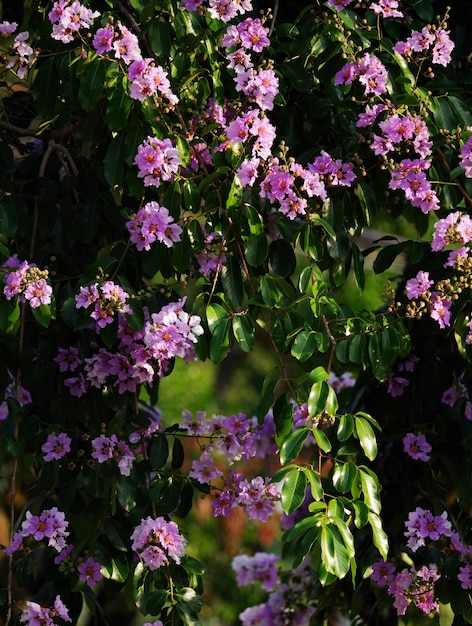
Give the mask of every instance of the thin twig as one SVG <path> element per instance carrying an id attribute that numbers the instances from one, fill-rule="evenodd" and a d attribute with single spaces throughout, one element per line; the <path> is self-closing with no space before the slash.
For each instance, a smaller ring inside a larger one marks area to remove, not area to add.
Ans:
<path id="1" fill-rule="evenodd" d="M 0 128 L 11 131 L 13 133 L 18 136 L 27 137 L 31 137 L 40 138 L 42 133 L 38 133 L 31 130 L 16 126 L 7 122 L 0 120 Z"/>
<path id="2" fill-rule="evenodd" d="M 275 26 L 277 15 L 279 7 L 279 0 L 275 0 L 274 3 L 273 13 L 271 23 L 269 30 L 268 37 L 270 38 L 273 33 Z"/>
<path id="3" fill-rule="evenodd" d="M 458 178 L 453 178 L 452 180 L 460 191 L 463 196 L 467 201 L 472 206 L 472 198 L 462 186 L 457 179 Z M 451 169 L 446 157 L 440 148 L 436 146 L 435 150 L 439 156 L 445 168 L 450 175 Z"/>

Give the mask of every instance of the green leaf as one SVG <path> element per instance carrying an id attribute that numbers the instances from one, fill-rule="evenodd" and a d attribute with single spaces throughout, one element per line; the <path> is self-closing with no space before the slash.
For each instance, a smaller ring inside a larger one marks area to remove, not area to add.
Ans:
<path id="1" fill-rule="evenodd" d="M 315 471 L 308 467 L 302 467 L 301 469 L 304 471 L 310 485 L 312 495 L 315 501 L 323 500 L 324 495 L 324 491 L 320 477 Z"/>
<path id="2" fill-rule="evenodd" d="M 111 131 L 121 131 L 127 124 L 132 105 L 132 101 L 124 89 L 121 81 L 118 81 L 114 88 L 110 92 L 108 95 L 108 101 L 105 116 L 105 120 Z"/>
<path id="3" fill-rule="evenodd" d="M 291 351 L 292 356 L 302 362 L 306 361 L 312 356 L 316 346 L 316 341 L 314 332 L 310 330 L 305 330 L 298 333 L 292 346 Z"/>
<path id="4" fill-rule="evenodd" d="M 337 434 L 338 441 L 343 442 L 348 440 L 352 434 L 354 430 L 354 421 L 352 415 L 348 414 L 342 414 L 339 419 L 339 424 Z"/>
<path id="5" fill-rule="evenodd" d="M 253 267 L 258 267 L 264 263 L 268 255 L 268 249 L 267 236 L 262 234 L 256 238 L 252 238 L 245 243 L 244 252 L 245 257 L 248 264 Z"/>
<path id="6" fill-rule="evenodd" d="M 314 417 L 318 416 L 325 411 L 329 393 L 330 387 L 324 380 L 320 382 L 316 382 L 312 385 L 308 399 L 308 409 L 310 417 L 314 418 Z"/>
<path id="7" fill-rule="evenodd" d="M 363 501 L 359 500 L 355 500 L 351 502 L 355 514 L 354 523 L 357 528 L 361 528 L 366 525 L 368 521 L 368 517 L 369 509 Z"/>
<path id="8" fill-rule="evenodd" d="M 129 573 L 129 565 L 125 556 L 120 554 L 107 559 L 106 559 L 105 563 L 103 557 L 105 553 L 102 551 L 101 555 L 102 557 L 102 565 L 101 572 L 104 578 L 121 583 L 126 581 Z"/>
<path id="9" fill-rule="evenodd" d="M 247 313 L 242 313 L 244 314 L 234 316 L 232 320 L 232 328 L 237 342 L 241 349 L 246 352 L 251 352 L 254 348 L 255 343 L 254 338 L 255 329 L 251 320 Z"/>
<path id="10" fill-rule="evenodd" d="M 227 318 L 219 321 L 214 330 L 210 341 L 209 352 L 210 359 L 215 363 L 221 362 L 227 355 L 229 347 L 229 332 L 231 324 L 231 320 Z"/>
<path id="11" fill-rule="evenodd" d="M 106 75 L 106 66 L 105 61 L 99 58 L 95 58 L 89 62 L 88 62 L 83 73 L 80 77 L 80 83 L 78 95 L 78 99 L 81 106 L 87 111 L 91 110 L 97 103 L 103 92 Z"/>
<path id="12" fill-rule="evenodd" d="M 298 468 L 288 473 L 284 481 L 281 492 L 281 502 L 283 510 L 287 514 L 291 514 L 304 502 L 307 480 L 305 473 L 301 471 Z"/>
<path id="13" fill-rule="evenodd" d="M 366 185 L 358 184 L 356 190 L 357 194 L 364 216 L 365 225 L 370 226 L 372 221 L 376 214 L 377 210 L 377 204 L 375 191 L 373 189 L 370 185 Z"/>
<path id="14" fill-rule="evenodd" d="M 172 33 L 170 25 L 166 22 L 155 19 L 151 21 L 149 29 L 149 38 L 151 47 L 157 58 L 161 58 L 165 59 L 169 57 L 171 46 L 171 37 Z"/>
<path id="15" fill-rule="evenodd" d="M 32 307 L 31 310 L 35 319 L 39 324 L 45 328 L 48 328 L 49 325 L 53 316 L 50 305 L 41 304 L 39 307 Z"/>
<path id="16" fill-rule="evenodd" d="M 17 230 L 18 223 L 17 216 L 17 208 L 15 207 L 13 197 L 7 197 L 2 198 L 0 201 L 0 231 L 5 237 L 9 238 L 14 236 Z"/>
<path id="17" fill-rule="evenodd" d="M 283 444 L 280 451 L 280 464 L 285 465 L 296 459 L 299 455 L 303 446 L 303 444 L 307 437 L 309 431 L 305 428 L 301 428 L 294 431 Z"/>
<path id="18" fill-rule="evenodd" d="M 349 560 L 349 555 L 341 535 L 337 527 L 332 524 L 327 524 L 322 527 L 320 541 L 322 562 L 327 571 L 341 580 L 348 573 L 350 565 Z"/>
<path id="19" fill-rule="evenodd" d="M 377 455 L 377 444 L 375 434 L 369 422 L 365 419 L 356 415 L 355 418 L 355 429 L 362 448 L 365 454 L 371 461 L 375 459 Z"/>
<path id="20" fill-rule="evenodd" d="M 359 469 L 359 475 L 361 482 L 363 498 L 365 503 L 372 513 L 380 514 L 381 507 L 378 478 L 372 471 L 362 465 Z"/>
<path id="21" fill-rule="evenodd" d="M 384 273 L 395 261 L 398 255 L 402 253 L 405 247 L 405 243 L 403 242 L 399 244 L 394 244 L 386 246 L 380 249 L 373 263 L 373 269 L 376 274 Z"/>
<path id="22" fill-rule="evenodd" d="M 42 62 L 35 77 L 33 87 L 33 96 L 37 110 L 44 119 L 51 119 L 54 115 L 58 98 L 60 83 L 60 77 L 55 58 L 50 58 Z"/>
<path id="23" fill-rule="evenodd" d="M 322 451 L 326 453 L 330 452 L 332 446 L 330 441 L 325 432 L 315 427 L 312 431 L 318 446 Z"/>
<path id="24" fill-rule="evenodd" d="M 207 306 L 206 311 L 206 317 L 210 332 L 214 333 L 219 323 L 223 320 L 229 319 L 229 316 L 226 310 L 220 305 L 216 303 L 212 303 Z"/>
<path id="25" fill-rule="evenodd" d="M 269 256 L 269 265 L 271 272 L 284 278 L 291 276 L 295 269 L 296 265 L 296 259 L 293 247 L 289 242 L 283 239 L 275 239 L 269 246 L 268 254 Z"/>
<path id="26" fill-rule="evenodd" d="M 120 134 L 115 137 L 110 143 L 107 150 L 104 160 L 104 173 L 107 183 L 112 187 L 119 185 L 123 179 L 125 167 L 124 150 L 124 136 Z"/>
<path id="27" fill-rule="evenodd" d="M 172 246 L 172 265 L 176 271 L 184 273 L 187 272 L 190 264 L 191 248 L 188 232 L 185 228 L 181 235 L 181 240 Z"/>
<path id="28" fill-rule="evenodd" d="M 347 493 L 351 488 L 353 484 L 357 479 L 357 466 L 352 462 L 350 461 L 346 463 L 335 463 L 334 471 L 332 476 L 333 484 L 337 491 L 341 493 Z"/>
<path id="29" fill-rule="evenodd" d="M 243 280 L 242 278 L 241 267 L 238 261 L 231 255 L 221 269 L 221 279 L 225 293 L 227 294 L 231 301 L 236 307 L 240 307 L 244 298 Z"/>
<path id="30" fill-rule="evenodd" d="M 163 435 L 158 435 L 153 438 L 149 447 L 148 455 L 150 459 L 151 465 L 153 469 L 160 469 L 166 464 L 169 454 L 169 447 L 167 438 Z"/>
<path id="31" fill-rule="evenodd" d="M 369 510 L 368 515 L 368 520 L 373 532 L 373 542 L 375 546 L 379 551 L 382 557 L 386 560 L 388 556 L 388 551 L 389 547 L 388 542 L 388 538 L 385 532 L 382 527 L 382 523 L 380 517 L 375 513 Z"/>

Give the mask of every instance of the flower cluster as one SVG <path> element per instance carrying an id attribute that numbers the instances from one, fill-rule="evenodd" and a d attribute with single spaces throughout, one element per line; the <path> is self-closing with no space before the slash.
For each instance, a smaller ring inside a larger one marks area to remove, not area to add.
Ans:
<path id="1" fill-rule="evenodd" d="M 186 553 L 185 547 L 187 542 L 185 538 L 180 534 L 177 524 L 171 521 L 166 521 L 164 517 L 159 517 L 155 518 L 147 517 L 136 527 L 131 536 L 132 544 L 132 549 L 137 552 L 146 567 L 152 570 L 156 570 L 168 563 L 170 558 L 179 564 Z"/>
<path id="2" fill-rule="evenodd" d="M 2 264 L 3 272 L 3 282 L 4 284 L 3 293 L 8 301 L 18 296 L 19 302 L 28 302 L 32 308 L 38 308 L 42 305 L 47 305 L 51 304 L 53 289 L 47 281 L 49 274 L 47 270 L 40 270 L 34 264 L 30 264 L 26 261 L 19 261 L 16 253 Z"/>
<path id="3" fill-rule="evenodd" d="M 398 571 L 392 562 L 381 560 L 372 565 L 372 580 L 380 587 L 386 587 L 389 594 L 395 598 L 394 605 L 399 615 L 405 615 L 408 605 L 412 604 L 425 613 L 438 612 L 439 605 L 435 595 L 435 583 L 440 577 L 439 567 L 435 564 L 428 566 L 424 565 L 418 570 L 413 566 L 409 569 L 405 568 Z M 430 511 L 417 507 L 415 511 L 410 513 L 406 524 L 406 536 L 408 540 L 408 546 L 414 553 L 420 548 L 426 546 L 426 542 L 446 542 L 446 553 L 456 555 L 461 565 L 457 577 L 464 589 L 470 589 L 472 585 L 471 549 L 463 544 L 458 534 L 452 530 L 451 524 L 445 511 L 442 515 L 435 515 Z"/>
<path id="4" fill-rule="evenodd" d="M 204 241 L 205 247 L 197 254 L 196 259 L 199 267 L 198 270 L 200 272 L 206 277 L 219 272 L 227 259 L 225 252 L 226 252 L 226 248 L 221 233 L 214 231 L 205 236 Z"/>
<path id="5" fill-rule="evenodd" d="M 399 5 L 399 0 L 380 0 L 377 2 L 371 2 L 370 7 L 374 12 L 375 14 L 380 15 L 384 18 L 400 18 L 404 16 L 403 12 L 398 9 Z"/>
<path id="6" fill-rule="evenodd" d="M 21 79 L 25 78 L 28 68 L 32 67 L 38 55 L 38 50 L 33 49 L 29 42 L 29 31 L 23 31 L 16 34 L 9 48 L 6 53 L 8 60 L 5 66 L 7 70 L 12 70 Z M 8 37 L 14 33 L 19 25 L 15 22 L 11 23 L 7 21 L 0 22 L 0 37 Z"/>
<path id="7" fill-rule="evenodd" d="M 212 19 L 217 19 L 226 23 L 238 16 L 252 10 L 252 4 L 251 0 L 208 0 L 207 4 L 204 4 L 204 0 L 182 0 L 182 6 L 187 10 L 192 11 L 197 9 L 202 10 L 206 10 Z"/>
<path id="8" fill-rule="evenodd" d="M 472 259 L 470 242 L 472 242 L 472 220 L 470 216 L 459 211 L 449 213 L 445 218 L 438 220 L 435 224 L 431 247 L 434 252 L 444 251 L 451 245 L 456 247 L 449 251 L 444 267 L 454 269 L 454 274 L 436 283 L 431 279 L 429 273 L 425 271 L 419 271 L 415 277 L 408 280 L 405 286 L 405 292 L 410 302 L 406 310 L 410 316 L 421 317 L 425 311 L 428 311 L 432 319 L 436 320 L 441 328 L 445 328 L 451 324 L 452 304 L 461 294 L 466 293 L 472 288 Z M 465 323 L 468 328 L 466 343 L 472 343 L 472 324 L 467 317 Z"/>
<path id="9" fill-rule="evenodd" d="M 143 143 L 138 146 L 138 151 L 134 160 L 134 164 L 138 166 L 138 177 L 143 178 L 145 186 L 150 186 L 159 187 L 162 181 L 172 181 L 179 170 L 182 163 L 180 158 L 179 151 L 173 146 L 172 142 L 168 137 L 162 140 L 155 137 L 149 136 Z"/>
<path id="10" fill-rule="evenodd" d="M 472 178 L 472 134 L 467 140 L 461 147 L 461 159 L 459 163 L 460 167 L 464 168 L 465 171 L 464 174 L 467 178 Z"/>
<path id="11" fill-rule="evenodd" d="M 254 556 L 250 557 L 246 555 L 240 555 L 233 558 L 232 567 L 236 574 L 238 587 L 240 587 L 252 584 L 257 580 L 261 581 L 263 587 L 266 591 L 270 591 L 279 583 L 279 579 L 277 569 L 275 565 L 281 558 L 274 554 L 257 552 Z"/>
<path id="12" fill-rule="evenodd" d="M 429 25 L 424 27 L 421 31 L 414 30 L 406 40 L 398 42 L 393 46 L 393 50 L 402 56 L 410 58 L 418 55 L 421 60 L 431 56 L 432 63 L 441 65 L 445 67 L 451 62 L 451 54 L 454 48 L 454 44 L 449 35 L 449 31 L 442 28 L 435 29 Z"/>
<path id="13" fill-rule="evenodd" d="M 312 596 L 317 582 L 311 565 L 306 559 L 297 568 L 290 572 L 286 582 L 282 582 L 276 585 L 271 592 L 266 602 L 246 609 L 239 616 L 242 626 L 254 626 L 258 624 L 270 626 L 308 626 L 311 616 L 316 612 L 316 605 Z"/>
<path id="14" fill-rule="evenodd" d="M 385 93 L 388 74 L 387 70 L 383 64 L 373 54 L 365 53 L 363 57 L 355 61 L 352 61 L 346 64 L 335 74 L 334 85 L 351 85 L 356 79 L 363 87 L 366 95 L 378 96 Z"/>
<path id="15" fill-rule="evenodd" d="M 412 373 L 419 359 L 416 355 L 410 354 L 407 358 L 396 361 L 394 371 L 389 378 L 387 382 L 387 392 L 393 397 L 397 397 L 402 396 L 405 390 L 409 386 L 410 382 L 408 377 L 408 373 Z"/>
<path id="16" fill-rule="evenodd" d="M 170 360 L 178 356 L 187 362 L 196 358 L 194 345 L 204 331 L 200 324 L 200 316 L 190 315 L 184 311 L 185 298 L 176 302 L 172 302 L 164 306 L 160 312 L 151 315 L 144 309 L 145 323 L 143 329 L 137 330 L 131 327 L 122 313 L 118 313 L 118 326 L 116 351 L 91 345 L 90 348 L 97 348 L 93 355 L 81 359 L 76 347 L 62 348 L 54 360 L 59 364 L 60 371 L 65 373 L 72 372 L 73 376 L 68 377 L 63 381 L 72 395 L 80 397 L 91 387 L 101 388 L 111 384 L 121 393 L 136 391 L 139 384 L 145 383 L 152 385 L 155 377 L 162 377 L 167 372 Z"/>
<path id="17" fill-rule="evenodd" d="M 48 18 L 53 25 L 51 37 L 64 43 L 70 43 L 81 28 L 89 29 L 94 19 L 100 16 L 99 11 L 93 11 L 84 6 L 77 0 L 57 0 L 48 14 Z"/>
<path id="18" fill-rule="evenodd" d="M 136 213 L 131 215 L 126 225 L 130 235 L 130 241 L 135 244 L 138 251 L 144 250 L 148 251 L 153 243 L 157 241 L 162 243 L 168 247 L 172 247 L 174 243 L 180 241 L 182 229 L 179 225 L 175 223 L 167 208 L 160 206 L 156 201 L 151 201 L 146 204 Z"/>
<path id="19" fill-rule="evenodd" d="M 80 287 L 79 294 L 75 295 L 76 306 L 77 310 L 83 308 L 87 310 L 94 321 L 92 325 L 98 334 L 107 324 L 111 324 L 115 319 L 115 314 L 132 312 L 126 301 L 129 297 L 129 294 L 112 281 L 106 281 L 102 283 L 96 282 L 90 285 Z"/>
<path id="20" fill-rule="evenodd" d="M 114 433 L 109 437 L 103 434 L 91 440 L 92 450 L 91 457 L 101 463 L 107 462 L 112 459 L 116 461 L 121 475 L 126 477 L 130 475 L 135 456 L 125 441 L 119 440 Z"/>
<path id="21" fill-rule="evenodd" d="M 196 438 L 208 438 L 210 442 L 202 446 L 202 451 L 199 459 L 193 461 L 189 476 L 201 483 L 210 485 L 212 497 L 211 505 L 215 516 L 227 516 L 237 506 L 242 507 L 250 519 L 255 519 L 265 522 L 274 511 L 280 495 L 274 485 L 270 484 L 268 478 L 257 477 L 251 480 L 244 479 L 241 473 L 232 471 L 225 475 L 218 465 L 215 456 L 217 455 L 231 465 L 237 461 L 268 454 L 274 443 L 266 448 L 267 428 L 271 429 L 270 441 L 273 442 L 273 417 L 267 416 L 262 426 L 258 426 L 256 418 L 249 418 L 242 413 L 232 416 L 214 416 L 207 418 L 205 412 L 198 412 L 194 418 L 189 411 L 184 411 L 181 427 Z M 220 484 L 215 483 L 216 478 L 220 480 Z"/>
<path id="22" fill-rule="evenodd" d="M 154 59 L 142 57 L 137 36 L 119 22 L 115 28 L 110 24 L 97 30 L 93 39 L 93 46 L 96 52 L 101 55 L 112 55 L 117 59 L 122 60 L 128 67 L 128 75 L 130 98 L 142 101 L 149 97 L 158 95 L 164 97 L 171 106 L 177 104 L 178 98 L 173 94 L 167 74 L 161 66 L 156 64 Z"/>
<path id="23" fill-rule="evenodd" d="M 421 547 L 425 545 L 426 540 L 436 541 L 443 537 L 450 537 L 452 533 L 452 528 L 451 523 L 447 518 L 447 514 L 445 511 L 440 515 L 435 515 L 430 511 L 417 507 L 414 511 L 409 513 L 408 519 L 405 523 L 406 529 L 405 535 L 409 549 L 415 552 Z"/>
<path id="24" fill-rule="evenodd" d="M 25 519 L 22 524 L 21 529 L 15 532 L 9 547 L 5 551 L 8 555 L 13 553 L 22 548 L 24 540 L 31 538 L 38 542 L 46 541 L 49 546 L 54 548 L 59 554 L 66 546 L 66 539 L 69 534 L 68 529 L 68 523 L 63 512 L 59 511 L 56 506 L 51 508 L 43 510 L 40 515 L 34 515 L 29 511 L 26 512 Z"/>
<path id="25" fill-rule="evenodd" d="M 23 610 L 20 617 L 20 622 L 27 624 L 29 626 L 58 626 L 58 622 L 55 620 L 59 619 L 68 622 L 72 622 L 67 608 L 62 601 L 59 595 L 57 595 L 52 608 L 46 608 L 34 602 L 28 601 L 26 603 L 26 609 Z"/>

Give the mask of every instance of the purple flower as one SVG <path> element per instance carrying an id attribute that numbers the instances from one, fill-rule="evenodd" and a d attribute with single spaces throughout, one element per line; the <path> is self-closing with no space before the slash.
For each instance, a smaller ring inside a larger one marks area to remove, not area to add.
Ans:
<path id="1" fill-rule="evenodd" d="M 393 580 L 396 570 L 395 566 L 390 562 L 384 560 L 380 560 L 372 564 L 372 571 L 371 578 L 379 587 L 383 587 L 390 583 Z"/>
<path id="2" fill-rule="evenodd" d="M 429 279 L 429 273 L 424 271 L 419 271 L 416 276 L 416 277 L 408 280 L 405 287 L 405 291 L 408 299 L 412 300 L 412 299 L 423 296 L 434 283 L 434 281 Z"/>
<path id="3" fill-rule="evenodd" d="M 27 608 L 23 610 L 19 621 L 26 624 L 29 626 L 56 626 L 58 622 L 54 621 L 57 617 L 65 621 L 71 622 L 67 607 L 63 603 L 59 595 L 57 595 L 52 608 L 48 609 L 34 602 L 28 601 L 25 603 Z"/>
<path id="4" fill-rule="evenodd" d="M 430 460 L 429 452 L 431 452 L 432 448 L 423 434 L 415 434 L 410 432 L 402 439 L 404 451 L 414 460 L 420 460 L 426 462 Z"/>
<path id="5" fill-rule="evenodd" d="M 155 570 L 167 563 L 170 558 L 178 564 L 186 553 L 185 548 L 187 541 L 179 532 L 178 525 L 171 521 L 166 521 L 164 517 L 159 517 L 155 518 L 147 517 L 136 527 L 131 536 L 132 544 L 132 549 L 138 553 L 146 566 L 151 570 Z"/>
<path id="6" fill-rule="evenodd" d="M 467 563 L 459 569 L 459 573 L 457 577 L 461 584 L 462 589 L 467 590 L 472 589 L 472 563 Z"/>
<path id="7" fill-rule="evenodd" d="M 102 579 L 103 577 L 101 573 L 101 564 L 91 557 L 88 557 L 85 561 L 81 563 L 77 566 L 77 570 L 79 574 L 79 579 L 86 584 L 91 587 L 92 587 Z"/>
<path id="8" fill-rule="evenodd" d="M 258 552 L 254 556 L 250 557 L 246 555 L 240 555 L 233 558 L 232 564 L 232 568 L 236 573 L 238 586 L 240 587 L 252 584 L 257 580 L 261 580 L 263 588 L 267 591 L 270 591 L 279 583 L 277 570 L 274 564 L 281 559 L 277 555 Z"/>
<path id="9" fill-rule="evenodd" d="M 60 433 L 57 435 L 52 434 L 48 436 L 47 441 L 43 445 L 41 449 L 45 453 L 44 460 L 47 462 L 54 460 L 59 460 L 65 456 L 70 450 L 71 438 L 65 433 Z"/>
<path id="10" fill-rule="evenodd" d="M 432 292 L 431 297 L 430 312 L 431 318 L 438 322 L 441 330 L 450 325 L 451 314 L 452 300 L 448 298 L 444 298 L 437 292 Z"/>
<path id="11" fill-rule="evenodd" d="M 130 234 L 130 241 L 136 245 L 138 251 L 146 250 L 150 250 L 151 244 L 157 241 L 161 242 L 167 247 L 172 247 L 174 243 L 180 241 L 180 236 L 183 230 L 179 225 L 175 223 L 167 208 L 160 206 L 156 201 L 150 201 L 143 207 L 126 222 L 126 226 Z"/>

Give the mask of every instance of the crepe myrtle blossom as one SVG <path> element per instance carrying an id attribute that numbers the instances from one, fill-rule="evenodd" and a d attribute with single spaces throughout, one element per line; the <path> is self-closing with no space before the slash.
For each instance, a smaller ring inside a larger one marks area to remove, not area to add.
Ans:
<path id="1" fill-rule="evenodd" d="M 150 201 L 135 213 L 131 215 L 129 220 L 125 224 L 130 235 L 130 241 L 135 244 L 138 251 L 144 250 L 149 251 L 153 243 L 157 241 L 170 248 L 175 243 L 179 241 L 182 233 L 182 228 L 176 223 L 166 207 L 160 206 L 156 201 Z"/>
<path id="2" fill-rule="evenodd" d="M 129 297 L 129 294 L 112 281 L 106 281 L 102 283 L 96 282 L 87 286 L 81 286 L 79 293 L 75 296 L 76 306 L 77 309 L 83 308 L 90 311 L 90 317 L 94 320 L 93 326 L 97 333 L 107 325 L 113 323 L 116 314 L 121 313 L 129 313 L 132 311 L 126 301 Z"/>
<path id="3" fill-rule="evenodd" d="M 103 577 L 101 573 L 102 565 L 98 562 L 92 557 L 88 557 L 85 561 L 81 562 L 77 567 L 77 571 L 79 575 L 79 580 L 84 583 L 91 587 L 98 583 Z"/>
<path id="4" fill-rule="evenodd" d="M 168 521 L 161 516 L 156 518 L 148 517 L 140 522 L 131 535 L 132 545 L 132 549 L 138 553 L 145 566 L 152 570 L 156 570 L 168 563 L 170 559 L 179 564 L 186 553 L 186 547 L 187 540 L 180 534 L 179 529 L 176 523 L 172 521 Z"/>
<path id="5" fill-rule="evenodd" d="M 20 261 L 16 254 L 4 262 L 2 266 L 3 270 L 3 293 L 8 301 L 18 296 L 18 302 L 27 302 L 33 308 L 38 308 L 42 305 L 47 305 L 51 304 L 53 291 L 48 282 L 49 275 L 48 270 L 41 270 L 33 264 L 30 265 L 27 261 Z"/>
<path id="6" fill-rule="evenodd" d="M 449 36 L 449 31 L 441 28 L 434 30 L 431 25 L 427 25 L 420 31 L 413 30 L 410 36 L 404 41 L 397 42 L 393 47 L 393 50 L 402 56 L 409 58 L 416 54 L 422 56 L 430 56 L 433 63 L 446 67 L 451 61 L 451 54 L 454 48 L 454 44 Z"/>
<path id="7" fill-rule="evenodd" d="M 52 8 L 48 14 L 49 21 L 54 25 L 51 34 L 52 38 L 60 41 L 66 43 L 73 41 L 74 37 L 81 28 L 89 29 L 94 19 L 100 16 L 99 11 L 93 11 L 89 9 L 76 0 L 59 0 L 54 3 Z"/>
<path id="8" fill-rule="evenodd" d="M 128 74 L 130 94 L 130 98 L 142 101 L 149 97 L 157 95 L 165 98 L 169 104 L 174 105 L 178 103 L 178 97 L 172 92 L 170 83 L 167 74 L 160 65 L 156 65 L 153 59 L 147 58 L 140 58 L 133 61 L 128 68 Z"/>
<path id="9" fill-rule="evenodd" d="M 5 391 L 4 397 L 4 401 L 0 403 L 0 421 L 6 420 L 9 414 L 7 398 L 15 398 L 18 402 L 21 407 L 27 406 L 27 405 L 32 403 L 32 398 L 30 393 L 25 388 L 21 387 L 18 389 L 15 381 L 12 381 L 7 387 Z"/>
<path id="10" fill-rule="evenodd" d="M 258 552 L 252 556 L 243 555 L 239 555 L 233 558 L 232 563 L 232 568 L 236 574 L 238 587 L 246 586 L 253 583 L 257 580 L 261 581 L 263 588 L 267 591 L 271 591 L 279 582 L 277 569 L 275 565 L 281 558 L 274 554 Z"/>
<path id="11" fill-rule="evenodd" d="M 472 178 L 472 134 L 461 147 L 461 159 L 459 162 L 459 166 L 465 169 L 464 175 L 468 178 Z"/>
<path id="12" fill-rule="evenodd" d="M 462 589 L 467 590 L 472 590 L 472 563 L 469 562 L 459 568 L 459 572 L 456 578 L 460 581 Z"/>
<path id="13" fill-rule="evenodd" d="M 451 522 L 447 518 L 447 514 L 445 511 L 440 515 L 435 515 L 430 511 L 417 506 L 416 510 L 409 513 L 408 519 L 405 523 L 406 529 L 405 536 L 408 540 L 407 545 L 415 553 L 420 547 L 424 546 L 427 539 L 437 541 L 442 538 L 451 536 L 452 530 Z"/>
<path id="14" fill-rule="evenodd" d="M 133 162 L 138 168 L 138 177 L 143 178 L 145 186 L 152 186 L 159 187 L 162 181 L 172 181 L 182 165 L 178 149 L 174 147 L 173 143 L 169 138 L 161 139 L 156 137 L 148 136 L 146 140 L 138 146 L 138 150 L 135 158 Z"/>
<path id="15" fill-rule="evenodd" d="M 428 568 L 425 564 L 417 571 L 413 565 L 409 570 L 405 568 L 396 574 L 390 583 L 388 589 L 388 594 L 394 597 L 394 605 L 397 611 L 398 615 L 404 615 L 409 605 L 412 604 L 426 614 L 439 611 L 439 604 L 435 597 L 435 583 L 439 578 L 436 565 L 432 565 Z"/>
<path id="16" fill-rule="evenodd" d="M 62 459 L 70 450 L 71 438 L 65 433 L 62 432 L 57 435 L 50 434 L 41 449 L 44 454 L 44 461 L 48 462 L 50 461 Z"/>
<path id="17" fill-rule="evenodd" d="M 394 564 L 388 561 L 382 559 L 372 564 L 372 570 L 371 579 L 376 583 L 378 587 L 383 587 L 389 584 L 393 580 L 396 570 Z"/>
<path id="18" fill-rule="evenodd" d="M 404 451 L 414 460 L 420 460 L 426 462 L 430 460 L 430 453 L 432 448 L 423 434 L 416 434 L 410 432 L 402 439 Z"/>
<path id="19" fill-rule="evenodd" d="M 65 514 L 57 509 L 57 506 L 50 509 L 45 509 L 38 515 L 34 515 L 29 511 L 26 512 L 25 519 L 22 523 L 20 530 L 16 531 L 13 536 L 11 544 L 5 549 L 5 553 L 9 555 L 22 548 L 24 539 L 31 538 L 38 542 L 46 541 L 49 546 L 53 548 L 59 553 L 66 548 L 66 539 L 69 535 L 68 526 L 68 522 L 65 518 Z"/>
<path id="20" fill-rule="evenodd" d="M 125 441 L 119 440 L 114 433 L 109 437 L 102 434 L 91 441 L 92 449 L 91 457 L 101 463 L 113 459 L 116 461 L 121 475 L 126 477 L 130 475 L 135 456 Z"/>
<path id="21" fill-rule="evenodd" d="M 26 609 L 23 610 L 20 617 L 20 622 L 25 624 L 28 626 L 58 626 L 57 618 L 58 619 L 68 622 L 72 622 L 67 608 L 62 601 L 60 596 L 57 595 L 52 608 L 46 608 L 34 602 L 26 601 Z"/>
<path id="22" fill-rule="evenodd" d="M 440 251 L 450 244 L 469 244 L 472 240 L 472 220 L 470 216 L 459 211 L 456 211 L 449 214 L 435 223 L 431 247 L 433 251 Z"/>
<path id="23" fill-rule="evenodd" d="M 385 18 L 399 18 L 403 17 L 403 11 L 398 10 L 399 4 L 399 0 L 380 0 L 377 2 L 371 2 L 369 8 L 373 10 L 375 14 L 380 15 Z"/>
<path id="24" fill-rule="evenodd" d="M 408 298 L 410 300 L 423 296 L 429 289 L 434 283 L 434 281 L 430 279 L 428 272 L 424 271 L 419 271 L 415 277 L 407 281 L 405 287 L 405 291 Z"/>
<path id="25" fill-rule="evenodd" d="M 387 69 L 376 56 L 366 53 L 355 62 L 350 62 L 346 64 L 335 74 L 334 85 L 350 85 L 356 80 L 363 86 L 366 95 L 378 96 L 385 93 L 388 74 Z"/>

